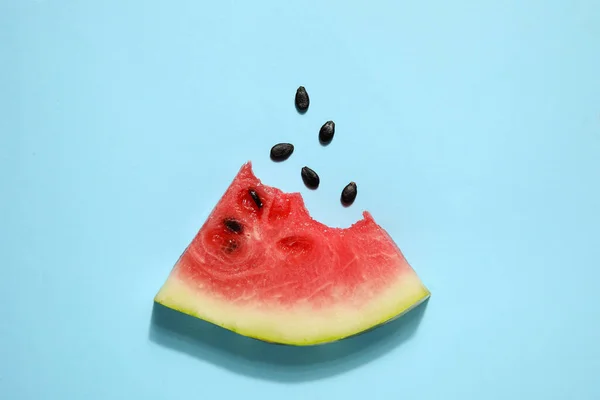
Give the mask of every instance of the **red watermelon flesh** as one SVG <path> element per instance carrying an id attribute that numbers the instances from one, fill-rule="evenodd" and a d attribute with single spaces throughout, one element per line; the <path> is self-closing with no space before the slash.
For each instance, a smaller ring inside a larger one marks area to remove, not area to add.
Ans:
<path id="1" fill-rule="evenodd" d="M 167 280 L 155 298 L 156 302 L 247 336 L 270 342 L 297 345 L 307 345 L 330 342 L 362 332 L 405 313 L 429 297 L 428 291 L 391 238 L 374 220 L 370 213 L 364 211 L 363 218 L 348 228 L 329 227 L 311 218 L 299 193 L 285 193 L 279 189 L 263 184 L 254 174 L 250 161 L 243 166 L 197 234 L 176 263 Z"/>

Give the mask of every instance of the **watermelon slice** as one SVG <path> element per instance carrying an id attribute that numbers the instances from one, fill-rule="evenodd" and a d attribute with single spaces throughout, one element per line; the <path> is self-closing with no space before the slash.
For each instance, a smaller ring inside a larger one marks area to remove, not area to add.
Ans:
<path id="1" fill-rule="evenodd" d="M 155 297 L 157 303 L 207 321 L 243 335 L 269 342 L 293 345 L 311 345 L 334 341 L 357 334 L 398 317 L 427 299 L 430 294 L 390 237 L 374 220 L 370 213 L 364 211 L 363 218 L 348 228 L 332 228 L 311 218 L 299 193 L 285 193 L 279 189 L 264 184 L 253 174 L 251 161 L 243 166 L 197 234 L 176 263 L 166 281 Z"/>

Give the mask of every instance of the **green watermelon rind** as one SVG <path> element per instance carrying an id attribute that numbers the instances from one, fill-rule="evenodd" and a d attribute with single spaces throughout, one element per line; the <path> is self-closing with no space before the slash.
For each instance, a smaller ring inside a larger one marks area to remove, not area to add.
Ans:
<path id="1" fill-rule="evenodd" d="M 238 315 L 245 315 L 249 311 L 244 307 L 235 308 L 224 301 L 211 299 L 212 303 L 221 302 L 221 307 L 211 304 L 207 304 L 201 296 L 177 276 L 176 267 L 154 299 L 157 303 L 174 310 L 208 322 L 241 335 L 253 338 L 264 342 L 297 346 L 310 346 L 331 343 L 363 333 L 390 322 L 406 314 L 428 299 L 431 293 L 421 282 L 414 272 L 403 275 L 397 284 L 397 290 L 406 293 L 410 288 L 412 292 L 410 296 L 403 297 L 377 317 L 372 318 L 357 328 L 344 331 L 328 325 L 328 321 L 318 321 L 317 331 L 320 330 L 324 333 L 302 335 L 302 323 L 294 328 L 286 329 L 284 321 L 279 321 L 280 326 L 272 329 L 265 327 L 258 328 L 249 326 L 240 326 Z M 307 314 L 303 322 L 308 331 L 313 331 L 311 324 L 316 323 L 312 319 L 312 315 Z M 377 299 L 371 302 L 371 309 L 380 311 L 377 306 Z M 269 321 L 271 326 L 277 326 L 277 317 Z M 337 331 L 336 335 L 326 332 Z M 231 307 L 234 308 L 234 312 L 228 312 Z M 357 316 L 361 315 L 357 309 Z"/>

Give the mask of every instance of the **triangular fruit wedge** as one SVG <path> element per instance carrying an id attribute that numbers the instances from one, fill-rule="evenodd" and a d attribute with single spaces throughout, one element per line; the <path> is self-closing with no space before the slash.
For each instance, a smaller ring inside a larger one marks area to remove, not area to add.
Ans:
<path id="1" fill-rule="evenodd" d="M 311 218 L 299 193 L 285 193 L 277 188 L 265 185 L 253 174 L 251 162 L 247 162 L 242 167 L 197 234 L 176 263 L 166 281 L 156 296 L 155 301 L 165 306 L 207 321 L 243 335 L 269 342 L 293 345 L 310 345 L 335 341 L 362 332 L 400 316 L 428 298 L 430 294 L 388 234 L 374 220 L 370 213 L 364 211 L 363 218 L 348 228 L 329 227 Z"/>

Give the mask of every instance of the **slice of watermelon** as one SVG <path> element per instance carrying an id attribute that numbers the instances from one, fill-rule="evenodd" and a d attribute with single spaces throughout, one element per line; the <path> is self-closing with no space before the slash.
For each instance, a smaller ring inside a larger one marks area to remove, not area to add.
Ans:
<path id="1" fill-rule="evenodd" d="M 270 342 L 294 345 L 309 345 L 335 341 L 367 330 L 401 315 L 427 299 L 430 294 L 390 237 L 374 220 L 370 213 L 364 212 L 364 217 L 349 228 L 331 228 L 311 218 L 299 193 L 284 193 L 279 189 L 263 184 L 254 174 L 249 161 L 241 169 L 189 246 L 185 250 L 173 268 L 167 280 L 155 297 L 155 301 L 165 306 L 210 322 L 243 335 Z"/>

